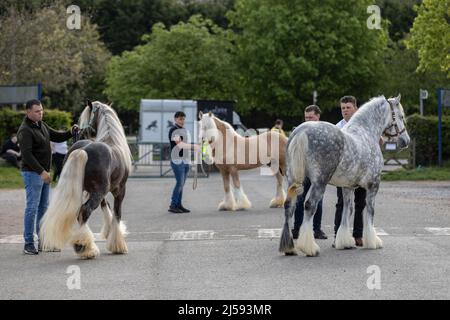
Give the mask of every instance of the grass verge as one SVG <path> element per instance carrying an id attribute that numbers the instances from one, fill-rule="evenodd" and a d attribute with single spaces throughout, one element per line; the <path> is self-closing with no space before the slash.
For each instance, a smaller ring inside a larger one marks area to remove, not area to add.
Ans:
<path id="1" fill-rule="evenodd" d="M 20 170 L 14 167 L 4 166 L 0 166 L 0 189 L 8 189 L 23 188 L 23 182 Z"/>
<path id="2" fill-rule="evenodd" d="M 431 180 L 440 181 L 450 180 L 450 166 L 446 166 L 442 167 L 419 167 L 415 169 L 402 169 L 394 171 L 389 172 L 382 175 L 382 181 L 397 181 L 401 180 L 410 181 Z"/>

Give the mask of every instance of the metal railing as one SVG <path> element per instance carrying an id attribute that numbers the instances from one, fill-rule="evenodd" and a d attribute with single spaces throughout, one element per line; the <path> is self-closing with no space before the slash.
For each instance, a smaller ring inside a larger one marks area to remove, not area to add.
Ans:
<path id="1" fill-rule="evenodd" d="M 132 154 L 133 162 L 132 160 L 133 170 L 131 176 L 136 177 L 148 178 L 153 177 L 174 177 L 170 164 L 170 143 L 149 143 L 133 141 L 128 142 Z M 209 166 L 205 164 L 203 165 L 205 172 L 204 174 L 199 164 L 197 167 L 198 177 L 209 177 Z M 193 169 L 192 166 L 188 176 L 193 176 Z"/>

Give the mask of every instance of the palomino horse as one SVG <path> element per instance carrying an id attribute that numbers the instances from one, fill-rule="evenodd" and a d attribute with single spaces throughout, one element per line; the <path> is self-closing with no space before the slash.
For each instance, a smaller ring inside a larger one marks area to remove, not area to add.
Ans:
<path id="1" fill-rule="evenodd" d="M 287 139 L 277 132 L 269 131 L 256 136 L 247 137 L 243 137 L 236 133 L 230 124 L 219 119 L 210 112 L 207 115 L 200 112 L 199 116 L 200 122 L 200 140 L 207 139 L 210 144 L 215 165 L 219 170 L 223 179 L 225 193 L 225 197 L 218 207 L 219 210 L 239 210 L 251 208 L 251 204 L 244 192 L 240 183 L 238 171 L 256 168 L 261 166 L 270 164 L 272 172 L 276 177 L 277 182 L 276 197 L 271 200 L 270 207 L 282 207 L 285 199 L 285 193 L 283 189 L 283 177 L 285 174 L 285 154 Z M 230 175 L 233 183 L 233 193 L 231 191 Z"/>
<path id="2" fill-rule="evenodd" d="M 327 184 L 343 187 L 344 208 L 341 223 L 337 233 L 335 244 L 336 249 L 352 248 L 356 245 L 349 228 L 349 218 L 353 212 L 353 202 L 354 188 L 361 187 L 367 190 L 366 203 L 364 214 L 363 245 L 367 248 L 372 249 L 382 248 L 382 241 L 376 234 L 373 224 L 375 197 L 378 191 L 383 163 L 383 158 L 379 142 L 380 136 L 384 134 L 391 137 L 395 137 L 400 148 L 406 148 L 410 141 L 406 128 L 404 113 L 399 97 L 387 99 L 383 96 L 375 98 L 363 105 L 353 116 L 343 129 L 339 130 L 336 126 L 326 122 L 305 122 L 294 130 L 289 139 L 287 149 L 287 175 L 289 187 L 287 199 L 285 203 L 285 222 L 281 236 L 279 250 L 287 255 L 296 254 L 292 237 L 290 225 L 293 209 L 292 202 L 296 197 L 297 192 L 302 192 L 302 183 L 305 177 L 310 177 L 311 187 L 308 198 L 304 205 L 305 209 L 305 215 L 297 243 L 297 248 L 309 256 L 315 256 L 319 254 L 320 249 L 314 241 L 312 224 L 317 205 L 322 198 Z"/>
<path id="3" fill-rule="evenodd" d="M 114 110 L 107 105 L 97 102 L 89 103 L 81 114 L 79 122 L 82 135 L 92 140 L 81 140 L 75 143 L 69 151 L 57 186 L 54 192 L 48 209 L 44 217 L 40 231 L 43 249 L 62 248 L 69 240 L 75 251 L 82 258 L 94 258 L 99 254 L 99 250 L 95 243 L 93 235 L 87 224 L 90 215 L 100 204 L 104 215 L 104 225 L 102 229 L 102 235 L 107 241 L 107 249 L 113 253 L 126 253 L 128 249 L 124 240 L 125 226 L 121 220 L 121 205 L 125 195 L 125 187 L 128 176 L 131 171 L 131 153 L 121 123 Z M 113 218 L 106 197 L 110 191 L 114 198 L 114 216 Z M 79 224 L 78 230 L 73 230 L 77 220 Z M 86 200 L 84 194 L 88 194 Z"/>

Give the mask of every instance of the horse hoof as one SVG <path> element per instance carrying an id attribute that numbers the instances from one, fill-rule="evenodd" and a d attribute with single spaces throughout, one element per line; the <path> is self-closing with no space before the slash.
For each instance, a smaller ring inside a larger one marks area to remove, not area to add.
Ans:
<path id="1" fill-rule="evenodd" d="M 96 252 L 91 252 L 91 253 L 83 255 L 80 256 L 81 260 L 82 259 L 88 260 L 96 258 L 98 255 L 98 253 Z"/>
<path id="2" fill-rule="evenodd" d="M 313 257 L 318 256 L 320 252 L 320 248 L 316 245 L 315 247 L 306 249 L 307 248 L 299 248 L 305 255 L 309 257 Z"/>
<path id="3" fill-rule="evenodd" d="M 126 254 L 129 252 L 127 251 L 129 250 L 125 249 L 121 251 L 117 251 L 111 253 L 113 254 L 118 255 Z"/>
<path id="4" fill-rule="evenodd" d="M 85 259 L 87 260 L 96 258 L 99 254 L 100 253 L 97 247 L 95 247 L 97 246 L 93 247 L 88 250 L 87 251 L 85 247 L 84 250 L 84 251 L 78 254 L 81 259 Z"/>
<path id="5" fill-rule="evenodd" d="M 219 206 L 218 209 L 220 211 L 236 211 L 236 208 L 234 207 L 229 207 L 222 205 L 223 206 Z"/>
<path id="6" fill-rule="evenodd" d="M 283 208 L 284 206 L 284 201 L 272 200 L 270 204 L 270 208 Z"/>
<path id="7" fill-rule="evenodd" d="M 285 252 L 285 256 L 297 256 L 297 253 L 294 251 L 290 252 Z"/>
<path id="8" fill-rule="evenodd" d="M 308 255 L 308 254 L 305 256 L 310 257 L 315 257 L 319 256 L 320 252 L 318 252 L 313 255 Z"/>

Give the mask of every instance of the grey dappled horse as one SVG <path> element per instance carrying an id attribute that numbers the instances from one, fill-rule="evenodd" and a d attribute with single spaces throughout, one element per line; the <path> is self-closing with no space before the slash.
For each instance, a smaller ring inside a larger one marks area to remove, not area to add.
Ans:
<path id="1" fill-rule="evenodd" d="M 319 254 L 320 249 L 314 240 L 312 224 L 317 205 L 322 198 L 327 184 L 343 188 L 344 207 L 340 226 L 337 233 L 335 245 L 336 249 L 352 248 L 356 245 L 349 228 L 349 219 L 353 211 L 354 188 L 359 187 L 366 189 L 367 193 L 364 214 L 363 244 L 365 248 L 376 249 L 382 247 L 382 241 L 376 234 L 373 224 L 375 197 L 378 191 L 384 159 L 378 142 L 382 134 L 395 139 L 401 149 L 407 147 L 410 141 L 406 128 L 405 116 L 400 101 L 400 95 L 396 98 L 387 99 L 383 96 L 375 98 L 365 104 L 355 113 L 342 130 L 330 123 L 324 122 L 305 122 L 295 129 L 288 140 L 286 158 L 287 164 L 288 194 L 285 204 L 285 221 L 280 241 L 279 251 L 288 255 L 296 254 L 290 226 L 297 193 L 302 193 L 302 183 L 305 177 L 309 177 L 311 184 L 309 195 L 304 205 L 305 213 L 296 247 L 309 256 L 315 256 Z"/>
<path id="2" fill-rule="evenodd" d="M 125 226 L 121 220 L 121 207 L 125 194 L 126 181 L 131 170 L 131 154 L 122 125 L 114 110 L 109 106 L 100 102 L 92 102 L 88 101 L 88 105 L 81 114 L 79 122 L 81 130 L 80 136 L 88 139 L 76 142 L 69 151 L 57 186 L 53 193 L 49 207 L 43 219 L 42 226 L 40 230 L 43 248 L 62 248 L 69 240 L 78 255 L 82 258 L 95 258 L 99 253 L 94 237 L 87 224 L 89 218 L 92 212 L 100 205 L 104 216 L 104 225 L 101 233 L 103 238 L 107 239 L 106 248 L 113 253 L 127 253 L 127 246 L 124 240 Z M 114 216 L 112 216 L 106 197 L 110 191 L 114 198 Z M 74 225 L 80 226 L 75 230 Z"/>

